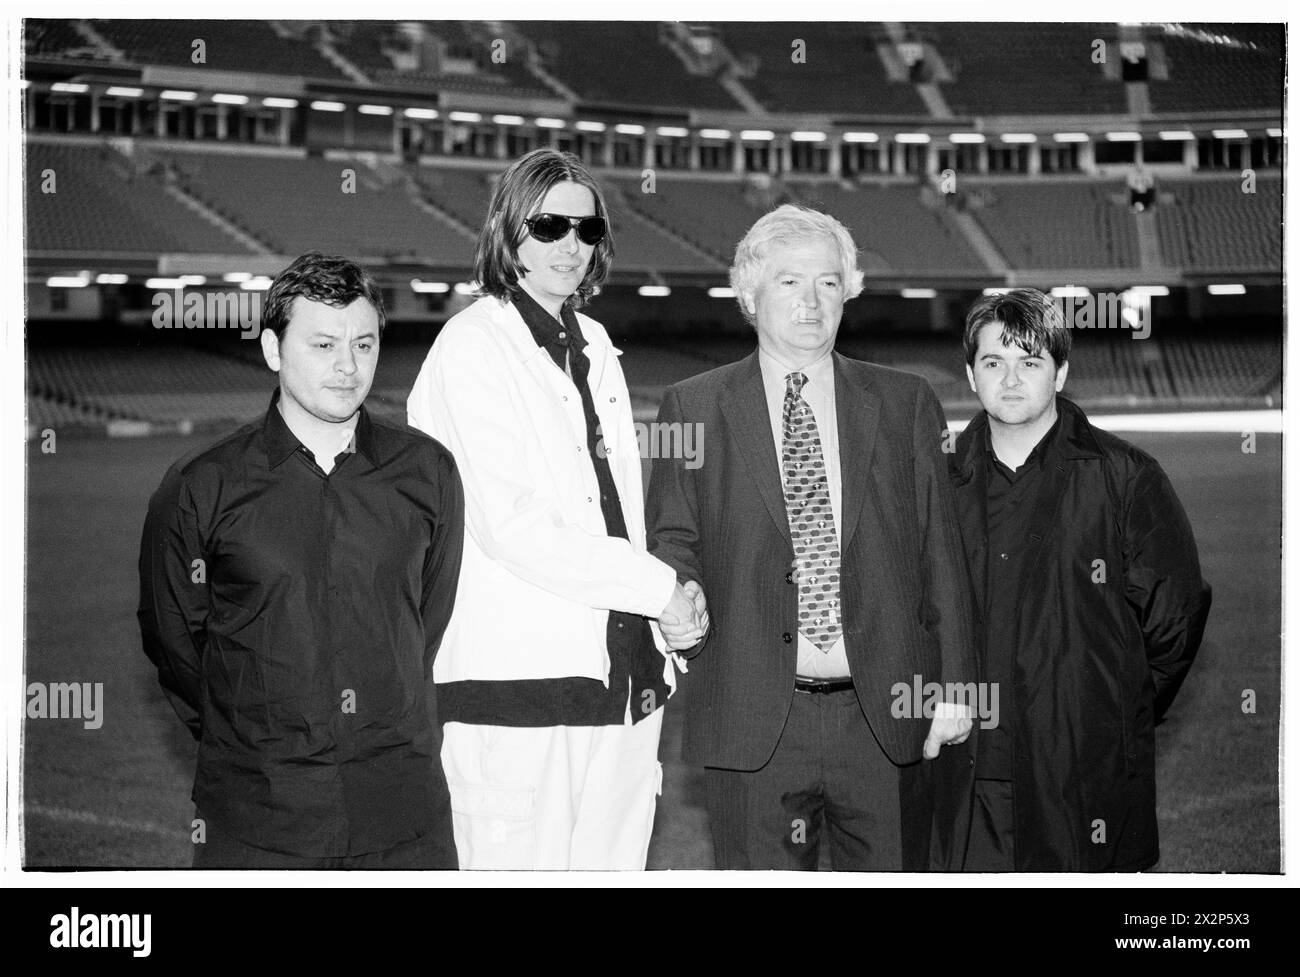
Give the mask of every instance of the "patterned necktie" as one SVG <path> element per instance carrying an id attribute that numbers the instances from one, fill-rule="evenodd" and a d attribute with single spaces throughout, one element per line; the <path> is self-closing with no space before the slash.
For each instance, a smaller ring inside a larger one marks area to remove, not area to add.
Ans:
<path id="1" fill-rule="evenodd" d="M 840 605 L 840 554 L 824 459 L 816 421 L 810 408 L 800 394 L 808 377 L 798 372 L 788 375 L 783 414 L 783 439 L 782 462 L 785 502 L 795 555 L 799 588 L 799 631 L 823 652 L 828 653 L 841 636 Z"/>

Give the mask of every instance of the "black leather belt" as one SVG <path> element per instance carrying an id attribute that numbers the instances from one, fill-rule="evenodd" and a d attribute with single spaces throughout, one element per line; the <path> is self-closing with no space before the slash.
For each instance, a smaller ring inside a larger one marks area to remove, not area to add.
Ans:
<path id="1" fill-rule="evenodd" d="M 795 685 L 795 691 L 813 694 L 834 693 L 853 690 L 854 684 L 851 678 L 836 680 L 808 680 L 796 678 Z"/>

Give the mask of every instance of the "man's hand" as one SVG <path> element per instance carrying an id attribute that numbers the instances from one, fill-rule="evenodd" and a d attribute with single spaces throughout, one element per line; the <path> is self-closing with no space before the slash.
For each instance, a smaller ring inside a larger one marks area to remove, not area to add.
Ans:
<path id="1" fill-rule="evenodd" d="M 949 745 L 958 745 L 966 741 L 973 727 L 973 720 L 967 716 L 957 717 L 944 717 L 936 715 L 923 746 L 923 757 L 931 760 L 938 757 L 942 746 Z"/>
<path id="2" fill-rule="evenodd" d="M 658 620 L 661 632 L 670 651 L 679 651 L 689 649 L 701 641 L 709 626 L 709 619 L 704 595 L 698 583 L 690 580 L 684 588 L 680 583 L 676 586 L 671 599 Z"/>

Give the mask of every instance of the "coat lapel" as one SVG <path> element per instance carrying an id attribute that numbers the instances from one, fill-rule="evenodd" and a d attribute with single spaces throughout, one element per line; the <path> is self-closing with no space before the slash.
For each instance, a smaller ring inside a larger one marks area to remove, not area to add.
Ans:
<path id="1" fill-rule="evenodd" d="M 853 539 L 869 489 L 869 473 L 880 416 L 879 396 L 870 387 L 869 381 L 857 370 L 853 361 L 834 353 L 836 412 L 837 416 L 841 475 L 841 509 L 843 526 L 840 553 L 845 553 Z"/>
<path id="2" fill-rule="evenodd" d="M 758 357 L 756 352 L 743 362 L 735 380 L 725 388 L 720 399 L 720 406 L 766 508 L 773 521 L 787 542 L 792 545 L 780 473 L 780 462 L 777 457 Z"/>
<path id="3" fill-rule="evenodd" d="M 978 612 L 982 620 L 987 604 L 987 466 L 981 453 L 984 447 L 984 428 L 988 422 L 981 412 L 968 426 L 963 440 L 959 440 L 958 462 L 953 482 L 959 521 Z"/>

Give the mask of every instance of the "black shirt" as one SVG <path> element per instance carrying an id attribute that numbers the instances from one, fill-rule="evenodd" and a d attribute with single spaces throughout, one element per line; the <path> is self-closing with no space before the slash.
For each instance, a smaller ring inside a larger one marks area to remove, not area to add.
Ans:
<path id="1" fill-rule="evenodd" d="M 199 812 L 248 845 L 300 856 L 333 857 L 377 852 L 449 827 L 449 800 L 441 769 L 431 666 L 454 605 L 463 541 L 463 493 L 452 454 L 424 434 L 376 421 L 361 409 L 350 450 L 339 453 L 328 476 L 288 428 L 277 406 L 278 389 L 265 416 L 170 468 L 150 503 L 141 546 L 139 619 L 145 648 L 177 713 L 200 742 L 193 797 Z"/>
<path id="2" fill-rule="evenodd" d="M 988 538 L 986 614 L 985 682 L 998 684 L 999 726 L 981 730 L 976 776 L 986 779 L 1011 779 L 1014 752 L 1013 693 L 1015 626 L 1020 595 L 1016 592 L 1029 541 L 1026 521 L 1033 514 L 1043 479 L 1043 456 L 1060 423 L 1060 417 L 1030 453 L 1022 465 L 1014 471 L 996 457 L 988 428 L 985 432 L 985 450 L 987 454 L 987 524 Z"/>
<path id="3" fill-rule="evenodd" d="M 610 661 L 609 686 L 588 677 L 494 681 L 470 680 L 438 685 L 442 721 L 522 727 L 623 725 L 630 694 L 632 723 L 641 721 L 666 702 L 670 689 L 663 679 L 664 659 L 655 646 L 647 618 L 611 609 L 607 626 L 607 648 Z M 579 393 L 584 410 L 588 450 L 600 490 L 601 507 L 608 535 L 629 539 L 618 490 L 600 434 L 599 422 L 588 380 L 590 362 L 585 352 L 586 344 L 574 311 L 565 303 L 558 321 L 522 289 L 511 298 L 539 346 L 547 351 L 558 368 L 567 373 Z"/>

